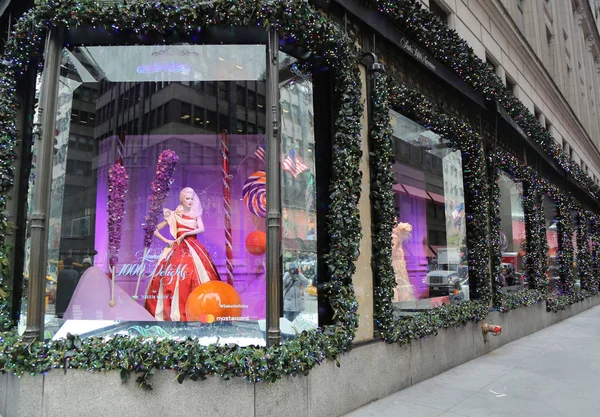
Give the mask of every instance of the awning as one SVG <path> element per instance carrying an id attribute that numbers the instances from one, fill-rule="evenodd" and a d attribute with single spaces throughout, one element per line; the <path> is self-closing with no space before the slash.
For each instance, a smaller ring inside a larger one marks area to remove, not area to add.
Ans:
<path id="1" fill-rule="evenodd" d="M 283 238 L 282 245 L 282 250 L 285 251 L 308 252 L 312 253 L 316 253 L 317 246 L 316 244 L 316 240 L 305 240 L 298 238 Z"/>
<path id="2" fill-rule="evenodd" d="M 402 184 L 402 185 L 409 195 L 419 198 L 429 200 L 432 198 L 425 191 L 415 187 L 404 184 Z"/>
<path id="3" fill-rule="evenodd" d="M 428 192 L 429 196 L 435 201 L 442 204 L 445 204 L 445 200 L 444 196 L 432 192 Z"/>
<path id="4" fill-rule="evenodd" d="M 426 248 L 426 257 L 431 258 L 437 257 L 438 249 L 444 246 L 434 245 L 428 245 L 424 248 Z"/>
<path id="5" fill-rule="evenodd" d="M 402 186 L 401 184 L 394 184 L 393 187 L 392 186 L 394 192 L 397 192 L 405 194 L 406 192 L 406 191 Z"/>

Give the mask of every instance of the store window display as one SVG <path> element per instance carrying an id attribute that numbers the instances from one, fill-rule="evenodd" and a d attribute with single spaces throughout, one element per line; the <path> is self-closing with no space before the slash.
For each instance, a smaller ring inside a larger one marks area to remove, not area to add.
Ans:
<path id="1" fill-rule="evenodd" d="M 63 52 L 56 117 L 57 143 L 53 165 L 48 274 L 55 282 L 67 258 L 73 259 L 73 269 L 82 273 L 63 317 L 57 317 L 54 299 L 50 296 L 45 318 L 47 334 L 55 338 L 64 337 L 68 332 L 85 336 L 122 334 L 179 338 L 192 336 L 204 343 L 264 344 L 264 334 L 259 324 L 266 315 L 266 178 L 265 121 L 266 72 L 265 45 L 185 45 L 69 46 Z M 122 204 L 115 205 L 115 183 L 123 188 Z M 306 162 L 305 149 L 296 148 L 298 158 Z M 83 271 L 84 260 L 92 265 Z"/>
<path id="2" fill-rule="evenodd" d="M 526 233 L 523 202 L 523 187 L 521 182 L 512 179 L 501 171 L 498 178 L 498 185 L 500 192 L 499 206 L 500 226 L 500 240 L 501 262 L 500 275 L 498 281 L 503 288 L 500 290 L 507 292 L 518 290 L 526 286 L 524 268 L 524 263 L 526 251 Z"/>
<path id="3" fill-rule="evenodd" d="M 468 271 L 466 241 L 465 209 L 462 158 L 460 151 L 455 150 L 441 137 L 398 113 L 390 111 L 395 153 L 394 171 L 396 182 L 393 188 L 397 219 L 392 235 L 392 263 L 397 285 L 394 292 L 394 302 L 400 316 L 407 310 L 429 309 L 443 304 L 454 303 L 469 299 Z"/>
<path id="4" fill-rule="evenodd" d="M 558 256 L 559 256 L 558 233 L 557 226 L 558 228 L 557 208 L 553 199 L 549 196 L 545 194 L 543 204 L 546 229 L 547 253 L 547 270 L 548 290 L 550 295 L 560 295 L 562 292 L 562 288 L 560 278 L 560 266 Z"/>

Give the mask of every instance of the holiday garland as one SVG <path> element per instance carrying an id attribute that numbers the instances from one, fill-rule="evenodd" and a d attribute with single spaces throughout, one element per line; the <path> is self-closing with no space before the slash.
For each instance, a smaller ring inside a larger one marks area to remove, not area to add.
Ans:
<path id="1" fill-rule="evenodd" d="M 526 275 L 529 289 L 510 294 L 501 293 L 498 281 L 494 279 L 494 305 L 501 311 L 508 311 L 512 309 L 533 304 L 545 300 L 548 311 L 559 311 L 574 303 L 598 293 L 598 281 L 593 272 L 594 261 L 592 253 L 594 234 L 589 228 L 590 222 L 586 219 L 596 217 L 581 208 L 571 196 L 539 176 L 533 169 L 520 163 L 517 158 L 506 152 L 496 150 L 491 157 L 492 163 L 496 168 L 496 174 L 492 189 L 496 208 L 493 213 L 491 233 L 495 241 L 500 232 L 499 192 L 498 175 L 500 170 L 516 181 L 522 182 L 525 186 L 524 195 L 524 208 L 526 227 L 526 251 L 525 255 Z M 561 284 L 558 294 L 548 294 L 548 279 L 546 227 L 544 200 L 545 195 L 552 199 L 557 209 L 557 221 L 559 273 Z M 581 281 L 581 291 L 576 291 L 574 287 L 575 282 L 573 261 L 575 256 L 572 241 L 573 228 L 571 219 L 574 214 L 578 217 L 577 240 L 577 273 Z M 493 269 L 498 275 L 501 256 L 500 245 L 494 244 Z"/>
<path id="2" fill-rule="evenodd" d="M 408 35 L 417 42 L 433 56 L 452 70 L 462 79 L 486 99 L 498 102 L 508 113 L 527 136 L 531 138 L 586 190 L 597 199 L 600 199 L 600 188 L 562 149 L 524 104 L 516 98 L 512 92 L 507 89 L 491 67 L 476 56 L 472 48 L 457 33 L 436 17 L 417 0 L 366 0 L 369 4 L 390 18 Z"/>
<path id="3" fill-rule="evenodd" d="M 0 370 L 18 373 L 42 373 L 54 368 L 77 368 L 101 371 L 114 369 L 121 370 L 121 376 L 126 382 L 131 372 L 141 372 L 138 382 L 146 388 L 150 387 L 148 377 L 157 369 L 175 369 L 178 373 L 178 381 L 203 379 L 208 375 L 220 375 L 225 378 L 241 377 L 251 381 L 275 381 L 283 376 L 305 373 L 325 359 L 334 359 L 348 348 L 357 327 L 357 305 L 352 284 L 361 233 L 358 206 L 360 179 L 359 163 L 361 156 L 360 139 L 362 106 L 360 97 L 361 85 L 356 46 L 337 25 L 324 17 L 302 0 L 274 1 L 249 0 L 232 3 L 226 0 L 200 4 L 192 0 L 141 1 L 107 5 L 92 1 L 57 0 L 39 4 L 20 18 L 6 49 L 0 76 L 0 98 L 3 111 L 0 115 L 0 134 L 3 141 L 0 190 L 0 208 L 4 208 L 13 177 L 11 164 L 14 159 L 16 109 L 15 92 L 16 78 L 23 74 L 30 59 L 40 55 L 46 28 L 60 25 L 67 29 L 90 26 L 116 32 L 169 34 L 176 30 L 179 34 L 190 35 L 211 26 L 260 26 L 277 29 L 286 39 L 312 52 L 311 64 L 333 68 L 336 76 L 335 84 L 336 110 L 334 124 L 332 173 L 327 228 L 331 243 L 330 252 L 325 258 L 330 276 L 325 290 L 333 309 L 335 326 L 326 326 L 310 332 L 304 332 L 280 345 L 268 348 L 228 346 L 203 346 L 193 339 L 180 341 L 147 339 L 118 336 L 110 339 L 69 337 L 59 341 L 25 343 L 13 331 L 0 333 Z M 1 245 L 1 260 L 3 278 L 0 299 L 1 328 L 6 329 L 11 325 L 7 303 L 8 289 L 5 284 L 7 260 L 5 246 Z M 1 223 L 0 237 L 6 232 L 6 223 Z"/>
<path id="4" fill-rule="evenodd" d="M 502 255 L 500 249 L 500 198 L 499 175 L 501 171 L 515 181 L 527 184 L 522 178 L 529 178 L 529 174 L 534 172 L 529 168 L 521 166 L 512 155 L 497 150 L 490 157 L 490 165 L 492 169 L 491 199 L 493 209 L 490 224 L 490 232 L 492 244 L 492 255 L 491 262 L 493 277 L 492 283 L 493 289 L 493 305 L 499 311 L 506 312 L 524 306 L 529 306 L 544 301 L 547 288 L 545 281 L 546 257 L 545 224 L 543 220 L 543 207 L 535 205 L 536 193 L 530 194 L 524 191 L 523 202 L 527 234 L 526 238 L 525 265 L 526 279 L 530 287 L 517 292 L 507 293 L 502 291 L 502 285 L 499 280 Z M 540 212 L 542 216 L 542 224 L 538 222 Z M 530 233 L 534 229 L 538 233 Z M 533 190 L 529 186 L 526 190 Z"/>
<path id="5" fill-rule="evenodd" d="M 373 251 L 372 268 L 377 279 L 375 291 L 375 313 L 376 323 L 382 338 L 388 342 L 406 343 L 414 339 L 437 333 L 438 329 L 463 325 L 470 321 L 481 321 L 487 314 L 491 292 L 488 265 L 489 252 L 487 239 L 488 205 L 486 166 L 481 139 L 467 124 L 456 119 L 437 114 L 432 104 L 420 94 L 399 84 L 386 85 L 386 77 L 379 76 L 374 79 L 374 89 L 372 100 L 373 121 L 370 127 L 371 149 L 371 178 L 373 218 Z M 461 151 L 464 172 L 467 234 L 469 277 L 476 301 L 461 302 L 457 304 L 446 305 L 409 317 L 394 319 L 393 294 L 396 283 L 391 261 L 391 236 L 395 216 L 392 187 L 395 180 L 393 172 L 394 157 L 389 112 L 390 107 L 444 138 L 454 148 Z"/>
<path id="6" fill-rule="evenodd" d="M 596 231 L 596 226 L 600 220 L 597 216 L 587 210 L 582 210 L 579 214 L 579 219 L 577 233 L 577 244 L 578 248 L 577 257 L 577 268 L 582 290 L 587 291 L 595 295 L 600 291 L 600 278 L 594 269 L 594 265 L 599 265 L 595 262 L 599 261 L 594 254 L 597 238 Z"/>
<path id="7" fill-rule="evenodd" d="M 441 136 L 451 147 L 460 151 L 462 156 L 465 205 L 465 212 L 468 254 L 469 280 L 475 284 L 471 285 L 473 298 L 485 303 L 489 302 L 491 298 L 491 290 L 488 266 L 489 261 L 488 220 L 489 189 L 486 173 L 486 162 L 481 137 L 466 123 L 458 119 L 436 112 L 434 105 L 417 92 L 400 85 L 396 85 L 391 88 L 390 97 L 390 107 L 420 124 L 425 128 Z"/>

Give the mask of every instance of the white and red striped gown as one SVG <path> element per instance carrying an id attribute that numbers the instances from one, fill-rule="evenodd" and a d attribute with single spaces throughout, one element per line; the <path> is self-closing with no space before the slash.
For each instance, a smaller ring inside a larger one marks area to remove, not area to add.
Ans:
<path id="1" fill-rule="evenodd" d="M 198 285 L 210 281 L 220 280 L 218 272 L 206 249 L 197 240 L 196 235 L 184 237 L 180 244 L 175 243 L 172 248 L 167 247 L 160 256 L 154 274 L 151 278 L 146 291 L 145 307 L 158 321 L 187 321 L 185 310 L 186 303 L 190 294 Z M 197 229 L 198 225 L 196 218 L 190 217 L 178 211 L 165 210 L 165 216 L 170 228 L 171 234 L 178 237 L 187 232 Z"/>

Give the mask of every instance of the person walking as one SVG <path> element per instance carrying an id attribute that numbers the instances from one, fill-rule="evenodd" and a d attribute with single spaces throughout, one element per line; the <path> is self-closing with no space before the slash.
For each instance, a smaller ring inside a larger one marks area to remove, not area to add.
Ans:
<path id="1" fill-rule="evenodd" d="M 291 322 L 303 311 L 305 307 L 303 295 L 304 288 L 309 286 L 310 282 L 299 270 L 295 264 L 292 264 L 289 269 L 285 274 L 283 278 L 284 317 Z"/>
<path id="2" fill-rule="evenodd" d="M 64 268 L 59 272 L 57 280 L 56 303 L 56 315 L 58 318 L 62 318 L 69 304 L 79 280 L 80 274 L 74 269 L 72 258 L 65 258 L 63 261 Z"/>

